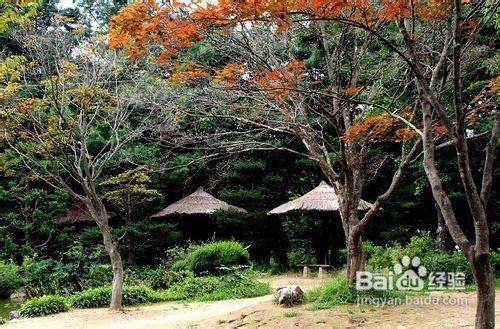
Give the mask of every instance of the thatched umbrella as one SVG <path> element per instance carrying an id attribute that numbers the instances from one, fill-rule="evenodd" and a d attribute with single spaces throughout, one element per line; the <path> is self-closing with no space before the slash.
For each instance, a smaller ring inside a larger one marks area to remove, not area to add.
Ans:
<path id="1" fill-rule="evenodd" d="M 297 199 L 290 201 L 275 208 L 266 214 L 271 215 L 298 214 L 309 213 L 314 213 L 318 215 L 322 213 L 335 212 L 339 212 L 339 204 L 337 195 L 334 189 L 326 183 L 323 180 L 317 187 Z M 314 222 L 311 224 L 313 229 L 313 240 L 316 246 L 316 257 L 318 262 L 324 261 L 324 263 L 328 263 L 333 260 L 328 255 L 328 249 L 334 250 L 331 244 L 337 239 L 330 236 L 328 233 L 333 231 L 327 225 L 332 225 L 330 219 L 320 215 L 321 220 L 319 229 L 315 227 Z M 367 210 L 373 205 L 365 200 L 360 200 L 357 210 Z M 333 255 L 334 253 L 329 254 Z"/>
<path id="2" fill-rule="evenodd" d="M 53 217 L 53 220 L 58 224 L 67 224 L 86 223 L 94 221 L 90 214 L 86 205 L 82 202 L 78 202 L 67 210 L 66 214 L 59 214 Z M 115 215 L 112 213 L 108 212 L 108 218 Z"/>
<path id="3" fill-rule="evenodd" d="M 208 193 L 204 191 L 202 187 L 198 187 L 196 191 L 182 199 L 170 205 L 161 211 L 151 216 L 151 218 L 156 218 L 180 215 L 209 215 L 213 214 L 217 211 L 222 210 L 240 212 L 246 212 L 246 210 L 242 208 L 234 206 L 216 198 Z"/>
<path id="4" fill-rule="evenodd" d="M 268 212 L 267 215 L 292 214 L 314 212 L 324 212 L 339 211 L 339 204 L 337 195 L 334 189 L 326 183 L 323 180 L 318 186 L 309 192 L 298 198 L 281 205 Z M 361 199 L 358 206 L 358 210 L 367 210 L 371 208 L 372 204 Z"/>

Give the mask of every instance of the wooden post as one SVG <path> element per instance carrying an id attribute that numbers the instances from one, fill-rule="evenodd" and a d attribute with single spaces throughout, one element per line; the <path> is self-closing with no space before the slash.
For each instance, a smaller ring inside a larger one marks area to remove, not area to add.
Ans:
<path id="1" fill-rule="evenodd" d="M 310 276 L 311 270 L 310 272 L 310 267 L 308 266 L 304 266 L 303 269 L 303 277 L 307 277 L 306 278 Z"/>

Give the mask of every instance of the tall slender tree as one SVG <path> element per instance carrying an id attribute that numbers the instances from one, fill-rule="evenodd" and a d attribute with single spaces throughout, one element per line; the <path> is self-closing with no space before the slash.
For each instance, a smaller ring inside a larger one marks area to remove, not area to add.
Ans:
<path id="1" fill-rule="evenodd" d="M 132 106 L 136 85 L 142 83 L 126 67 L 120 64 L 120 57 L 108 49 L 107 44 L 102 39 L 85 37 L 81 29 L 67 30 L 64 26 L 67 22 L 66 18 L 60 16 L 49 30 L 26 29 L 10 31 L 23 49 L 24 56 L 3 58 L 3 62 L 18 61 L 17 65 L 11 65 L 8 73 L 2 76 L 0 95 L 2 123 L 2 140 L 21 157 L 23 163 L 32 173 L 52 186 L 65 192 L 76 202 L 84 204 L 102 234 L 104 246 L 109 256 L 113 271 L 112 293 L 110 307 L 113 311 L 122 307 L 123 266 L 120 251 L 120 238 L 113 235 L 108 221 L 110 216 L 98 188 L 98 183 L 105 169 L 117 162 L 115 155 L 129 142 L 138 137 L 148 128 L 153 108 L 146 111 Z M 140 110 L 143 120 L 134 125 L 129 118 Z"/>

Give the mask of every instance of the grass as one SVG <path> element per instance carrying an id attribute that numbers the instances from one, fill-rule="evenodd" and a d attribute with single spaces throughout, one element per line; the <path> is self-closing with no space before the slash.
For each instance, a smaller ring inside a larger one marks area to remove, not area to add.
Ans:
<path id="1" fill-rule="evenodd" d="M 228 275 L 217 277 L 213 276 L 201 277 L 191 277 L 175 284 L 165 291 L 164 295 L 167 300 L 182 300 L 205 301 L 213 301 L 242 298 L 249 298 L 261 296 L 270 293 L 270 289 L 269 284 L 260 282 L 246 275 Z"/>
<path id="2" fill-rule="evenodd" d="M 379 298 L 403 298 L 404 296 L 403 292 L 393 291 L 375 291 L 375 290 L 359 292 L 355 290 L 355 288 L 349 285 L 345 276 L 340 274 L 334 281 L 326 283 L 324 286 L 314 289 L 306 293 L 306 301 L 313 304 L 308 309 L 310 310 L 327 309 L 337 305 L 351 304 L 357 301 L 358 297 Z"/>
<path id="3" fill-rule="evenodd" d="M 477 286 L 476 286 L 475 282 L 474 284 L 470 284 L 465 286 L 465 290 L 461 290 L 463 291 L 470 292 L 476 291 Z M 500 279 L 496 278 L 494 280 L 494 288 L 496 289 L 500 289 Z"/>
<path id="4" fill-rule="evenodd" d="M 358 298 L 366 297 L 376 299 L 394 299 L 399 298 L 404 299 L 406 295 L 426 295 L 430 293 L 427 289 L 416 292 L 404 292 L 391 290 L 383 291 L 365 291 L 361 292 L 357 291 L 353 287 L 349 286 L 344 273 L 338 273 L 334 280 L 326 283 L 322 286 L 308 291 L 305 296 L 305 302 L 311 304 L 305 309 L 310 310 L 327 309 L 337 305 L 343 305 L 355 303 L 357 302 Z M 445 290 L 445 292 L 472 292 L 476 290 L 476 284 L 470 284 L 465 287 L 465 290 Z M 500 289 L 500 279 L 495 279 L 494 283 L 495 289 Z"/>
<path id="5" fill-rule="evenodd" d="M 283 313 L 283 316 L 288 318 L 295 317 L 299 316 L 301 313 L 294 311 L 287 311 Z"/>

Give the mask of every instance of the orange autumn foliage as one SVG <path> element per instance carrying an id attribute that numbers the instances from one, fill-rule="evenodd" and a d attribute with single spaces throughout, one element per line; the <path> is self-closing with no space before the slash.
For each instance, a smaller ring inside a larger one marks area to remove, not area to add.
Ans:
<path id="1" fill-rule="evenodd" d="M 381 114 L 369 116 L 363 120 L 356 123 L 347 130 L 341 138 L 343 140 L 347 142 L 355 142 L 361 140 L 385 141 L 396 142 L 401 142 L 410 139 L 417 135 L 415 131 L 404 127 L 400 128 L 400 122 L 386 113 Z"/>
<path id="2" fill-rule="evenodd" d="M 433 135 L 434 133 L 435 138 L 439 138 L 443 136 L 447 133 L 447 129 L 442 123 L 438 122 L 436 123 L 434 123 L 432 127 Z"/>
<path id="3" fill-rule="evenodd" d="M 361 22 L 370 26 L 375 24 L 377 18 L 383 20 L 391 20 L 401 17 L 409 17 L 414 9 L 417 15 L 424 20 L 434 20 L 446 18 L 451 8 L 451 0 L 416 0 L 412 2 L 404 0 L 384 0 L 376 4 L 367 0 L 220 0 L 214 2 L 192 1 L 156 2 L 152 0 L 143 0 L 135 2 L 124 8 L 113 18 L 110 24 L 110 47 L 115 48 L 124 48 L 128 57 L 135 59 L 145 56 L 147 48 L 161 46 L 161 53 L 156 57 L 156 62 L 163 65 L 171 58 L 176 56 L 178 52 L 189 47 L 194 42 L 201 40 L 209 30 L 235 26 L 240 23 L 250 23 L 256 25 L 266 22 L 272 22 L 281 30 L 287 29 L 293 21 L 294 14 L 299 13 L 319 19 L 341 18 Z"/>
<path id="4" fill-rule="evenodd" d="M 259 74 L 259 77 L 256 82 L 257 85 L 261 90 L 269 92 L 274 95 L 278 99 L 290 98 L 293 89 L 295 89 L 298 85 L 299 80 L 303 78 L 305 74 L 305 67 L 303 62 L 299 61 L 292 61 L 281 69 Z"/>
<path id="5" fill-rule="evenodd" d="M 340 90 L 341 93 L 348 95 L 356 94 L 359 90 L 359 88 L 358 87 L 353 85 L 347 88 Z"/>
<path id="6" fill-rule="evenodd" d="M 189 47 L 195 41 L 201 40 L 204 32 L 202 24 L 188 19 L 178 17 L 174 12 L 173 7 L 160 7 L 152 0 L 147 1 L 136 2 L 122 9 L 117 15 L 113 17 L 110 23 L 110 39 L 109 43 L 111 48 L 124 48 L 126 51 L 126 55 L 132 59 L 136 59 L 145 55 L 145 49 L 150 46 L 161 45 L 162 51 L 155 61 L 159 64 L 164 65 L 168 59 L 175 55 L 181 50 Z"/>
<path id="7" fill-rule="evenodd" d="M 490 80 L 489 85 L 488 83 L 489 92 L 493 94 L 500 93 L 500 75 L 499 75 L 494 78 Z"/>
<path id="8" fill-rule="evenodd" d="M 234 63 L 228 63 L 223 69 L 215 70 L 216 76 L 213 80 L 214 83 L 220 84 L 227 88 L 233 87 L 239 82 L 242 77 L 248 70 L 245 65 Z"/>
<path id="9" fill-rule="evenodd" d="M 452 0 L 429 0 L 426 2 L 422 2 L 417 5 L 416 11 L 418 16 L 424 20 L 438 20 L 443 19 L 449 15 L 451 11 L 452 7 Z"/>
<path id="10" fill-rule="evenodd" d="M 406 2 L 402 0 L 383 0 L 384 7 L 379 11 L 378 15 L 380 19 L 387 20 L 392 20 L 398 17 L 407 17 L 412 13 Z"/>
<path id="11" fill-rule="evenodd" d="M 209 78 L 210 74 L 204 70 L 200 65 L 193 61 L 188 62 L 184 63 L 175 62 L 173 66 L 173 72 L 168 79 L 171 84 L 178 85 L 182 85 L 190 83 L 199 78 Z"/>

